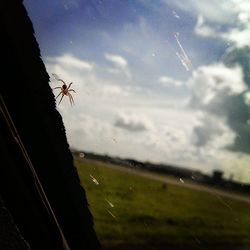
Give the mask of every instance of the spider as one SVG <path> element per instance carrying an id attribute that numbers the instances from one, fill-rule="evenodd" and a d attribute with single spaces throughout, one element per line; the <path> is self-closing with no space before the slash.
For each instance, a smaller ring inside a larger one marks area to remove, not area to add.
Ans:
<path id="1" fill-rule="evenodd" d="M 66 83 L 55 74 L 52 74 L 55 78 L 57 81 L 61 81 L 64 84 L 60 87 L 56 87 L 52 89 L 59 89 L 61 90 L 59 94 L 57 95 L 56 99 L 61 95 L 62 95 L 58 105 L 60 104 L 64 96 L 68 96 L 70 101 L 71 107 L 74 103 L 74 101 L 73 97 L 70 92 L 72 91 L 72 92 L 76 93 L 74 89 L 70 89 L 70 87 L 73 83 L 71 82 L 68 87 L 67 87 Z"/>

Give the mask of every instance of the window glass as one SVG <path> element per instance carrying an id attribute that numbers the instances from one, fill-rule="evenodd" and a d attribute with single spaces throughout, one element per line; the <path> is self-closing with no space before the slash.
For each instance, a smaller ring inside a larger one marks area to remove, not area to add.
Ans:
<path id="1" fill-rule="evenodd" d="M 225 249 L 232 245 L 240 249 L 250 248 L 250 154 L 250 2 L 246 0 L 199 1 L 161 0 L 157 1 L 143 0 L 128 1 L 76 0 L 25 0 L 24 4 L 33 23 L 42 58 L 51 77 L 51 86 L 57 99 L 57 107 L 63 118 L 69 143 L 73 152 L 82 185 L 86 189 L 98 236 L 102 244 L 107 248 L 120 246 L 141 249 L 151 246 L 161 249 L 168 247 L 175 249 L 193 249 L 197 247 Z M 64 81 L 69 92 L 64 96 L 60 93 L 63 83 L 60 79 Z"/>

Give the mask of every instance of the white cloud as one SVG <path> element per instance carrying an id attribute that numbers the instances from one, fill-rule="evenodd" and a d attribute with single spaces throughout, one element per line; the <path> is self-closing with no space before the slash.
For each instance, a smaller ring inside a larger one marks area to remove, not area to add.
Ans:
<path id="1" fill-rule="evenodd" d="M 205 37 L 211 37 L 216 38 L 220 37 L 219 33 L 215 29 L 210 26 L 206 24 L 203 16 L 199 14 L 197 18 L 197 22 L 194 28 L 194 32 L 199 35 Z"/>
<path id="2" fill-rule="evenodd" d="M 247 181 L 249 176 L 245 170 L 249 164 L 249 158 L 242 154 L 240 160 L 236 154 L 223 150 L 217 150 L 228 141 L 225 137 L 227 132 L 222 126 L 221 130 L 223 131 L 222 136 L 218 136 L 217 141 L 215 137 L 206 145 L 205 150 L 195 148 L 190 141 L 194 139 L 190 133 L 192 128 L 192 121 L 195 119 L 189 114 L 181 116 L 178 110 L 175 115 L 184 121 L 178 122 L 173 120 L 167 125 L 163 123 L 159 125 L 157 120 L 157 126 L 154 126 L 150 129 L 144 130 L 143 133 L 136 133 L 136 136 L 128 130 L 114 126 L 110 121 L 99 116 L 95 116 L 74 111 L 71 107 L 70 109 L 61 106 L 60 108 L 66 128 L 67 136 L 71 145 L 81 150 L 86 151 L 112 155 L 127 158 L 132 158 L 144 161 L 171 163 L 176 165 L 200 169 L 207 174 L 215 168 L 226 170 L 226 177 L 233 173 L 234 177 L 243 181 Z M 125 114 L 131 119 L 138 120 L 133 113 Z M 147 117 L 144 116 L 143 120 L 146 121 L 145 124 L 151 124 L 152 121 Z M 161 113 L 161 121 L 171 110 L 167 110 L 166 112 Z M 207 121 L 200 119 L 200 126 Z M 210 121 L 216 126 L 217 121 Z M 181 127 L 181 123 L 186 125 Z M 242 175 L 243 172 L 247 175 Z"/>
<path id="3" fill-rule="evenodd" d="M 148 118 L 144 116 L 140 115 L 130 114 L 119 114 L 116 119 L 115 124 L 115 126 L 128 130 L 134 132 L 138 132 L 147 130 L 151 128 L 152 128 L 152 124 Z"/>
<path id="4" fill-rule="evenodd" d="M 203 17 L 202 16 L 198 16 L 197 22 L 194 31 L 196 34 L 205 37 L 211 37 L 213 38 L 225 40 L 225 41 L 233 43 L 236 47 L 240 48 L 245 46 L 249 46 L 250 36 L 250 23 L 249 21 L 243 24 L 242 25 L 240 21 L 239 27 L 240 25 L 241 27 L 232 28 L 227 31 L 223 32 L 218 30 L 212 26 L 210 24 L 210 26 L 206 24 Z"/>
<path id="5" fill-rule="evenodd" d="M 56 57 L 46 57 L 46 59 L 49 63 L 58 64 L 59 64 L 63 66 L 77 69 L 82 70 L 90 71 L 93 70 L 94 66 L 94 64 L 77 58 L 70 54 L 64 54 L 64 55 Z"/>
<path id="6" fill-rule="evenodd" d="M 250 19 L 247 24 L 243 24 L 246 26 L 243 28 L 234 28 L 230 30 L 229 31 L 229 32 L 222 34 L 222 37 L 229 41 L 230 41 L 234 42 L 236 46 L 240 48 L 245 46 L 249 46 L 250 36 Z"/>
<path id="7" fill-rule="evenodd" d="M 56 74 L 67 83 L 68 82 L 73 82 L 72 86 L 76 91 L 77 93 L 81 93 L 81 95 L 74 94 L 74 98 L 77 100 L 78 104 L 83 102 L 82 99 L 82 94 L 100 98 L 108 97 L 112 99 L 113 98 L 119 96 L 129 96 L 133 90 L 130 86 L 122 84 L 117 80 L 108 77 L 110 72 L 105 68 L 101 68 L 93 62 L 87 62 L 72 55 L 66 54 L 56 57 L 47 57 L 45 60 L 47 69 L 50 74 L 54 73 Z M 58 86 L 58 82 L 51 76 L 51 83 L 53 87 Z"/>
<path id="8" fill-rule="evenodd" d="M 247 87 L 243 80 L 243 76 L 242 69 L 238 66 L 231 68 L 226 67 L 223 63 L 217 63 L 211 65 L 198 67 L 198 69 L 192 72 L 192 77 L 188 80 L 187 85 L 191 88 L 192 92 L 191 104 L 198 107 L 209 105 L 212 103 L 216 103 L 217 104 L 223 102 L 225 98 L 229 96 L 242 93 Z"/>
<path id="9" fill-rule="evenodd" d="M 213 8 L 215 13 L 218 18 L 213 18 L 215 17 L 207 14 L 209 13 L 205 7 L 201 5 L 203 11 L 197 12 L 198 17 L 194 32 L 200 36 L 217 38 L 222 39 L 229 42 L 232 42 L 235 46 L 240 48 L 245 46 L 249 46 L 250 36 L 250 2 L 247 0 L 231 0 L 229 1 L 216 1 L 216 3 L 210 3 L 212 1 L 199 1 L 202 2 L 209 2 Z M 225 30 L 221 24 L 230 24 L 230 27 Z M 205 20 L 212 21 L 208 25 Z M 217 19 L 222 18 L 222 20 Z M 226 18 L 224 18 L 226 14 Z"/>
<path id="10" fill-rule="evenodd" d="M 153 82 L 161 74 L 166 75 L 175 76 L 181 75 L 183 70 L 180 66 L 180 63 L 176 57 L 175 51 L 170 43 L 166 42 L 166 32 L 159 32 L 148 18 L 137 15 L 135 22 L 127 22 L 123 23 L 121 30 L 114 36 L 106 33 L 102 35 L 102 39 L 108 44 L 112 52 L 116 48 L 117 53 L 113 53 L 119 56 L 121 52 L 123 58 L 127 61 L 130 74 L 133 76 L 133 80 L 140 81 L 140 84 L 147 85 Z M 116 66 L 109 70 L 113 72 L 116 76 L 121 69 Z M 194 54 L 190 53 L 190 57 Z M 169 58 L 175 58 L 172 60 Z"/>
<path id="11" fill-rule="evenodd" d="M 120 55 L 114 54 L 105 53 L 104 56 L 106 60 L 110 62 L 114 65 L 115 69 L 113 69 L 116 73 L 118 68 L 121 72 L 123 72 L 129 79 L 131 76 L 131 74 L 128 67 L 128 63 L 126 59 Z"/>
<path id="12" fill-rule="evenodd" d="M 219 0 L 221 1 L 215 0 L 204 0 L 200 1 L 194 0 L 185 0 L 185 3 L 181 0 L 177 0 L 171 1 L 165 0 L 166 3 L 174 6 L 184 11 L 189 12 L 194 15 L 198 15 L 199 14 L 203 16 L 208 20 L 214 22 L 223 24 L 224 23 L 233 23 L 234 21 L 234 17 L 236 13 L 235 6 L 237 1 L 231 0 Z"/>
<path id="13" fill-rule="evenodd" d="M 244 96 L 244 100 L 246 105 L 250 106 L 250 91 L 249 91 L 245 93 Z"/>
<path id="14" fill-rule="evenodd" d="M 227 67 L 221 63 L 214 64 L 203 66 L 192 72 L 192 76 L 188 81 L 188 85 L 192 94 L 189 103 L 191 107 L 200 112 L 198 124 L 193 127 L 193 135 L 192 139 L 194 144 L 197 148 L 197 159 L 199 159 L 203 162 L 210 168 L 213 166 L 225 171 L 228 177 L 230 172 L 234 174 L 238 180 L 240 179 L 246 181 L 250 176 L 239 177 L 239 175 L 247 165 L 246 164 L 247 155 L 230 151 L 228 150 L 229 146 L 235 145 L 235 141 L 238 135 L 234 125 L 237 124 L 237 129 L 241 123 L 242 125 L 242 111 L 244 116 L 246 110 L 237 110 L 242 103 L 242 94 L 244 94 L 244 99 L 247 104 L 250 99 L 250 95 L 246 92 L 247 88 L 246 84 L 244 83 L 242 70 L 239 65 L 232 67 Z M 241 164 L 236 163 L 240 154 L 243 160 Z M 236 111 L 240 114 L 235 114 Z"/>
<path id="15" fill-rule="evenodd" d="M 182 166 L 208 168 L 203 170 L 207 172 L 215 165 L 222 147 L 231 141 L 232 135 L 222 119 L 216 119 L 210 120 L 209 127 L 219 125 L 210 131 L 206 125 L 206 121 L 198 116 L 196 111 L 188 109 L 176 99 L 166 99 L 164 95 L 150 94 L 145 95 L 143 88 L 121 84 L 107 74 L 103 75 L 103 67 L 99 68 L 98 63 L 88 62 L 95 66 L 90 70 L 84 70 L 80 67 L 75 67 L 58 57 L 46 61 L 47 70 L 57 74 L 66 81 L 74 81 L 73 87 L 76 91 L 74 97 L 76 105 L 72 108 L 66 99 L 58 107 L 63 117 L 70 144 L 80 149 L 105 154 L 117 155 L 121 157 L 129 157 L 141 160 L 149 160 L 153 162 L 163 162 Z M 193 72 L 193 76 L 189 81 L 189 85 L 192 90 L 197 91 L 195 95 L 200 96 L 199 101 L 210 92 L 219 98 L 218 93 L 226 92 L 229 96 L 243 91 L 242 78 L 242 71 L 237 67 L 230 69 L 220 64 L 216 64 L 208 66 L 203 66 Z M 202 153 L 198 153 L 193 129 L 198 126 L 205 126 L 205 130 L 210 133 L 210 137 Z M 158 80 L 163 84 L 179 85 L 179 82 L 163 74 Z M 81 60 L 74 56 L 73 61 Z M 208 103 L 213 104 L 212 98 Z M 59 84 L 55 80 L 54 84 Z"/>
<path id="16" fill-rule="evenodd" d="M 77 91 L 74 94 L 75 106 L 71 107 L 68 100 L 63 100 L 58 108 L 63 117 L 66 128 L 69 141 L 71 145 L 80 149 L 88 151 L 92 151 L 104 154 L 118 155 L 122 157 L 130 157 L 141 160 L 173 162 L 180 162 L 179 151 L 183 152 L 181 162 L 192 158 L 192 153 L 186 151 L 193 121 L 193 114 L 184 110 L 182 111 L 178 110 L 179 101 L 175 99 L 167 99 L 162 96 L 157 96 L 157 93 L 150 93 L 145 92 L 144 88 L 132 85 L 131 86 L 117 83 L 113 78 L 109 79 L 107 75 L 102 75 L 103 71 L 103 66 L 100 70 L 98 64 L 90 62 L 96 67 L 89 71 L 74 68 L 70 65 L 57 58 L 57 60 L 47 60 L 46 63 L 47 70 L 57 74 L 67 82 L 74 81 L 73 88 Z M 52 86 L 58 85 L 58 81 L 52 81 Z M 131 131 L 136 132 L 136 138 Z"/>
<path id="17" fill-rule="evenodd" d="M 174 79 L 168 76 L 160 76 L 158 80 L 163 86 L 169 86 L 173 85 L 177 87 L 182 86 L 183 83 L 180 81 Z"/>
<path id="18" fill-rule="evenodd" d="M 218 119 L 218 117 L 214 115 L 210 114 L 202 113 L 202 115 L 200 119 L 200 124 L 194 127 L 193 132 L 193 136 L 194 144 L 198 147 L 214 148 L 212 150 L 224 148 L 229 145 L 233 143 L 235 136 L 235 135 L 232 130 L 228 127 L 223 119 Z"/>
<path id="19" fill-rule="evenodd" d="M 106 53 L 105 55 L 104 55 L 107 60 L 112 62 L 116 66 L 123 69 L 124 68 L 126 68 L 128 64 L 127 62 L 122 56 L 113 54 Z"/>

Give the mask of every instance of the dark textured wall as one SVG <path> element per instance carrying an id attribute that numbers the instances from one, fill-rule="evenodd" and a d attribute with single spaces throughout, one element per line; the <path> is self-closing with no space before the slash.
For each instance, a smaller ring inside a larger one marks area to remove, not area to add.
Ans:
<path id="1" fill-rule="evenodd" d="M 1 7 L 1 33 L 2 47 L 1 94 L 37 173 L 51 205 L 71 249 L 99 249 L 100 246 L 93 228 L 93 219 L 88 207 L 85 193 L 80 183 L 69 148 L 65 134 L 65 129 L 60 115 L 56 109 L 54 96 L 49 85 L 49 77 L 40 56 L 39 48 L 34 36 L 32 24 L 23 6 L 20 1 L 11 0 L 3 3 Z M 50 242 L 51 249 L 60 249 L 60 244 L 56 243 L 60 237 L 55 226 L 48 215 L 37 193 L 32 175 L 29 171 L 27 164 L 6 125 L 3 117 L 1 117 L 1 151 L 7 163 L 0 169 L 0 192 L 18 227 L 24 237 L 34 249 L 44 249 L 45 241 Z M 36 241 L 38 236 L 40 237 L 40 246 Z"/>
<path id="2" fill-rule="evenodd" d="M 22 236 L 15 223 L 11 215 L 5 206 L 0 196 L 0 249 L 9 250 L 30 250 L 30 246 L 29 245 Z"/>

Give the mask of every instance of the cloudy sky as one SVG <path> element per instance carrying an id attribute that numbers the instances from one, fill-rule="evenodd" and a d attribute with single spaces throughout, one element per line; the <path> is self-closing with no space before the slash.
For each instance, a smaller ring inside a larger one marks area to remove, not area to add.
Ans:
<path id="1" fill-rule="evenodd" d="M 144 0 L 91 0 L 87 1 L 79 0 L 25 0 L 24 3 L 32 20 L 44 63 L 49 74 L 55 73 L 66 82 L 73 82 L 75 106 L 71 107 L 68 99 L 64 98 L 58 109 L 64 120 L 70 145 L 81 150 L 130 158 L 146 161 L 168 163 L 190 168 L 198 169 L 205 173 L 209 173 L 215 169 L 221 169 L 227 178 L 232 175 L 234 179 L 244 182 L 250 182 L 250 25 L 250 0 L 204 0 L 200 1 L 190 0 L 160 0 L 156 1 Z M 51 77 L 51 88 L 61 84 Z"/>

